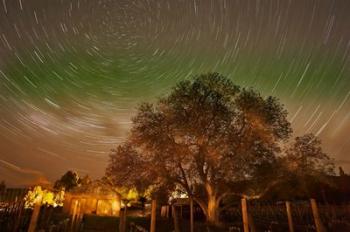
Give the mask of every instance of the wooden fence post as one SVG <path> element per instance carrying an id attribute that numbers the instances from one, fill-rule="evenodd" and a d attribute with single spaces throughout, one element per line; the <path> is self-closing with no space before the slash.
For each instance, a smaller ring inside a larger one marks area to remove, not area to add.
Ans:
<path id="1" fill-rule="evenodd" d="M 76 215 L 77 207 L 77 199 L 72 199 L 71 202 L 71 207 L 70 211 L 72 214 L 71 213 L 70 229 L 72 231 L 74 231 L 74 223 Z"/>
<path id="2" fill-rule="evenodd" d="M 121 198 L 118 194 L 116 197 L 116 216 L 120 216 L 121 206 Z"/>
<path id="3" fill-rule="evenodd" d="M 161 206 L 161 217 L 165 217 L 165 206 Z"/>
<path id="4" fill-rule="evenodd" d="M 150 232 L 155 232 L 156 230 L 156 212 L 157 204 L 156 200 L 152 200 L 151 211 L 151 219 Z"/>
<path id="5" fill-rule="evenodd" d="M 79 206 L 78 216 L 78 220 L 79 224 L 79 226 L 83 218 L 85 212 L 86 204 L 86 198 L 82 198 L 84 199 L 81 199 Z"/>
<path id="6" fill-rule="evenodd" d="M 169 213 L 170 215 L 169 208 L 170 208 L 168 204 L 166 207 L 166 218 L 169 218 Z"/>
<path id="7" fill-rule="evenodd" d="M 289 201 L 287 201 L 285 202 L 287 215 L 288 221 L 289 232 L 294 232 L 294 228 L 293 221 L 292 217 L 291 206 Z"/>
<path id="8" fill-rule="evenodd" d="M 128 210 L 127 209 L 127 205 L 126 203 L 123 217 L 123 220 L 124 232 L 126 231 L 127 219 Z"/>
<path id="9" fill-rule="evenodd" d="M 248 222 L 250 230 L 250 232 L 256 232 L 256 230 L 253 218 L 249 210 L 248 213 Z"/>
<path id="10" fill-rule="evenodd" d="M 79 199 L 75 199 L 74 202 L 73 211 L 71 225 L 71 231 L 76 231 L 76 226 L 79 216 L 79 215 L 80 201 Z"/>
<path id="11" fill-rule="evenodd" d="M 14 227 L 14 231 L 18 231 L 19 226 L 20 228 L 22 218 L 22 214 L 24 207 L 24 201 L 22 201 L 16 204 L 18 204 L 18 217 L 16 221 L 16 223 Z"/>
<path id="12" fill-rule="evenodd" d="M 37 224 L 38 219 L 40 212 L 41 204 L 41 200 L 42 199 L 38 200 L 39 201 L 35 203 L 31 218 L 30 223 L 28 230 L 28 232 L 35 232 Z"/>
<path id="13" fill-rule="evenodd" d="M 180 232 L 178 220 L 178 218 L 175 206 L 174 205 L 170 206 L 172 207 L 172 215 L 174 222 L 174 228 L 175 232 Z"/>
<path id="14" fill-rule="evenodd" d="M 316 199 L 310 199 L 312 212 L 313 215 L 316 228 L 316 231 L 319 232 L 323 232 L 325 231 L 323 227 L 322 223 L 320 219 L 319 213 L 316 201 L 314 200 Z"/>
<path id="15" fill-rule="evenodd" d="M 125 217 L 124 217 L 126 213 L 125 210 L 120 210 L 119 215 L 119 232 L 125 232 Z"/>
<path id="16" fill-rule="evenodd" d="M 246 198 L 242 198 L 241 201 L 242 213 L 243 227 L 243 231 L 245 232 L 249 232 L 249 228 L 248 215 L 247 206 L 247 202 Z"/>
<path id="17" fill-rule="evenodd" d="M 95 209 L 96 215 L 98 215 L 98 208 L 99 200 L 100 199 L 96 198 L 96 202 Z"/>
<path id="18" fill-rule="evenodd" d="M 193 199 L 194 198 L 190 197 L 190 232 L 194 232 L 194 219 L 193 204 Z"/>

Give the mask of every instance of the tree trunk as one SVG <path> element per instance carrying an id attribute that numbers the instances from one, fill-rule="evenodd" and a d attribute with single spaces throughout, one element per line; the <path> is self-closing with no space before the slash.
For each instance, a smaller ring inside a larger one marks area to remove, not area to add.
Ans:
<path id="1" fill-rule="evenodd" d="M 210 184 L 206 184 L 205 186 L 206 188 L 208 200 L 207 207 L 207 212 L 206 217 L 207 215 L 207 221 L 211 224 L 219 225 L 219 202 L 217 196 L 215 192 Z"/>
<path id="2" fill-rule="evenodd" d="M 170 206 L 172 207 L 172 215 L 174 222 L 174 228 L 175 232 L 180 232 L 180 228 L 179 224 L 178 217 L 176 210 L 175 205 Z"/>
<path id="3" fill-rule="evenodd" d="M 220 225 L 219 216 L 219 211 L 220 213 L 219 207 L 220 199 L 220 195 L 216 194 L 215 192 L 209 183 L 205 184 L 205 188 L 207 193 L 207 202 L 202 199 L 194 197 L 193 200 L 199 205 L 203 212 L 206 218 L 208 223 L 216 225 Z"/>
<path id="4" fill-rule="evenodd" d="M 217 200 L 215 196 L 208 196 L 207 216 L 207 221 L 211 224 L 215 224 L 215 225 L 219 224 L 219 205 Z"/>

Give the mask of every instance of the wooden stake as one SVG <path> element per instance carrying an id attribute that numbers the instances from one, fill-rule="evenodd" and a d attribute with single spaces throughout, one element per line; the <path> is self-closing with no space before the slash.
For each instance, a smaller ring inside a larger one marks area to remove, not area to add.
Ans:
<path id="1" fill-rule="evenodd" d="M 166 206 L 161 206 L 161 217 L 165 217 L 166 215 Z"/>
<path id="2" fill-rule="evenodd" d="M 37 224 L 38 218 L 40 213 L 41 203 L 41 198 L 35 205 L 33 211 L 30 222 L 29 229 L 28 227 L 28 232 L 35 232 Z"/>
<path id="3" fill-rule="evenodd" d="M 247 206 L 247 202 L 246 198 L 242 198 L 241 201 L 242 212 L 243 226 L 243 231 L 245 232 L 249 232 L 249 226 L 248 215 Z"/>
<path id="4" fill-rule="evenodd" d="M 123 231 L 125 232 L 126 230 L 127 215 L 127 211 L 128 213 L 127 209 L 127 205 L 125 205 L 125 209 L 123 217 Z"/>
<path id="5" fill-rule="evenodd" d="M 79 224 L 80 219 L 81 221 L 82 215 L 82 207 L 84 200 L 85 199 L 80 199 L 79 202 L 77 210 L 77 216 L 76 218 L 78 219 L 76 219 Z"/>
<path id="6" fill-rule="evenodd" d="M 323 232 L 325 231 L 323 227 L 322 222 L 321 222 L 318 210 L 317 204 L 315 200 L 316 199 L 310 199 L 312 211 L 317 232 Z"/>
<path id="7" fill-rule="evenodd" d="M 18 205 L 18 211 L 19 209 L 18 218 L 16 221 L 16 224 L 14 228 L 14 231 L 18 231 L 18 229 L 21 223 L 22 217 L 22 213 L 24 206 L 24 202 L 20 202 Z"/>
<path id="8" fill-rule="evenodd" d="M 78 203 L 78 199 L 74 199 L 73 201 L 72 199 L 73 205 L 73 210 L 71 222 L 71 231 L 74 231 L 75 229 L 75 225 L 77 214 Z"/>
<path id="9" fill-rule="evenodd" d="M 124 219 L 125 212 L 124 210 L 120 210 L 119 215 L 119 232 L 125 232 Z"/>
<path id="10" fill-rule="evenodd" d="M 180 232 L 178 220 L 178 218 L 175 206 L 173 204 L 172 206 L 172 215 L 174 222 L 174 228 L 175 232 Z"/>
<path id="11" fill-rule="evenodd" d="M 288 222 L 289 232 L 294 232 L 294 228 L 293 221 L 292 217 L 291 206 L 289 201 L 286 201 L 285 203 L 286 207 Z"/>
<path id="12" fill-rule="evenodd" d="M 250 232 L 256 232 L 256 230 L 253 218 L 250 212 L 248 212 L 248 222 L 250 230 Z"/>
<path id="13" fill-rule="evenodd" d="M 194 219 L 193 204 L 193 199 L 191 196 L 190 201 L 190 232 L 194 232 Z"/>
<path id="14" fill-rule="evenodd" d="M 116 198 L 116 216 L 120 216 L 121 206 L 121 199 L 119 195 L 117 195 Z"/>
<path id="15" fill-rule="evenodd" d="M 98 207 L 99 199 L 96 198 L 95 212 L 96 215 L 98 215 Z"/>
<path id="16" fill-rule="evenodd" d="M 156 200 L 152 200 L 152 204 L 151 207 L 152 205 L 151 214 L 151 219 L 150 232 L 155 232 L 156 230 L 156 206 L 157 208 L 156 202 L 157 204 Z"/>
<path id="17" fill-rule="evenodd" d="M 169 218 L 170 216 L 170 207 L 168 204 L 166 207 L 166 217 Z"/>

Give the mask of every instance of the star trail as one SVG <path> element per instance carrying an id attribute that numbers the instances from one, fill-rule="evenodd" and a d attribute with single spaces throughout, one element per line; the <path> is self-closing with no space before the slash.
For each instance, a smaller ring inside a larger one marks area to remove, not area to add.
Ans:
<path id="1" fill-rule="evenodd" d="M 131 119 L 137 105 L 144 101 L 153 101 L 166 94 L 179 81 L 205 72 L 218 72 L 228 77 L 238 85 L 255 88 L 264 94 L 276 96 L 286 107 L 296 135 L 313 132 L 322 139 L 324 150 L 345 170 L 350 171 L 350 136 L 350 71 L 349 59 L 350 37 L 350 2 L 346 0 L 285 0 L 123 0 L 0 0 L 0 176 L 10 185 L 26 185 L 35 182 L 53 181 L 68 169 L 76 170 L 80 173 L 99 177 L 103 174 L 110 149 L 122 141 L 127 135 Z"/>

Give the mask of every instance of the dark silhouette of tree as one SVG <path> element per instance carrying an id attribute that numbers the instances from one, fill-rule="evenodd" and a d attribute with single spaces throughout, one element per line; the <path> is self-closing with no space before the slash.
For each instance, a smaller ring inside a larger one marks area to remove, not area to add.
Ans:
<path id="1" fill-rule="evenodd" d="M 309 176 L 320 177 L 330 175 L 334 175 L 334 163 L 327 154 L 323 152 L 320 139 L 317 138 L 314 134 L 310 133 L 299 137 L 296 137 L 294 143 L 287 149 L 286 154 L 284 158 L 286 170 L 296 175 L 303 176 Z"/>
<path id="2" fill-rule="evenodd" d="M 250 89 L 245 89 L 233 84 L 230 80 L 216 73 L 197 76 L 194 80 L 180 82 L 172 91 L 169 96 L 161 98 L 154 104 L 145 103 L 140 106 L 134 118 L 130 136 L 125 144 L 112 151 L 106 173 L 116 184 L 142 187 L 161 188 L 165 186 L 170 191 L 177 188 L 186 193 L 199 204 L 210 223 L 217 223 L 219 218 L 219 204 L 224 197 L 231 193 L 236 183 L 251 179 L 258 173 L 262 174 L 273 168 L 277 163 L 276 154 L 280 151 L 279 143 L 289 137 L 291 133 L 290 123 L 286 120 L 287 112 L 275 97 L 264 98 L 257 92 Z M 243 190 L 238 194 L 245 194 Z"/>
<path id="3" fill-rule="evenodd" d="M 63 188 L 67 191 L 71 191 L 72 189 L 76 187 L 80 184 L 80 180 L 79 176 L 76 172 L 72 171 L 67 171 L 60 179 L 55 182 L 54 187 L 55 189 L 59 190 Z"/>
<path id="4" fill-rule="evenodd" d="M 5 181 L 1 181 L 0 184 L 0 193 L 1 193 L 5 192 L 6 188 L 6 186 Z"/>
<path id="5" fill-rule="evenodd" d="M 77 185 L 71 189 L 69 190 L 72 191 L 82 193 L 86 193 L 90 192 L 95 188 L 97 183 L 96 183 L 87 175 L 86 175 L 83 177 L 78 179 Z"/>
<path id="6" fill-rule="evenodd" d="M 341 166 L 339 166 L 338 170 L 339 168 L 339 176 L 346 176 L 346 174 Z"/>
<path id="7" fill-rule="evenodd" d="M 299 137 L 296 137 L 293 143 L 288 146 L 285 152 L 285 156 L 281 158 L 281 165 L 279 170 L 281 182 L 279 192 L 279 196 L 284 196 L 290 199 L 295 198 L 304 198 L 314 197 L 315 193 L 321 191 L 326 186 L 332 185 L 331 179 L 330 177 L 335 175 L 334 168 L 334 162 L 327 154 L 323 152 L 321 145 L 321 141 L 313 134 L 310 133 Z"/>

